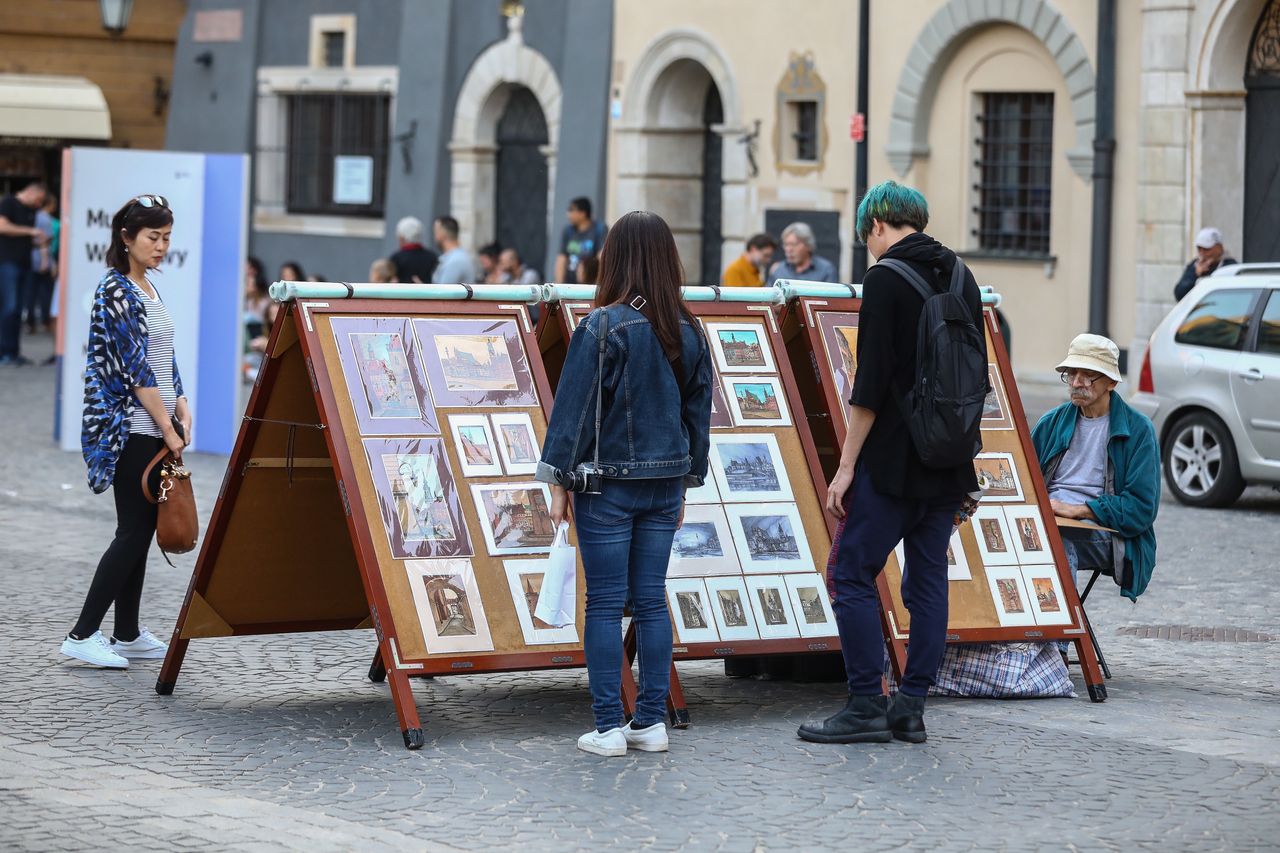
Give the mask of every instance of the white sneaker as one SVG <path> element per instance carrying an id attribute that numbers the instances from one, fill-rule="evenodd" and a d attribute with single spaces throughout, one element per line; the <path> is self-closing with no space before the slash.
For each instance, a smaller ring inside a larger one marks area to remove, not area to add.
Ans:
<path id="1" fill-rule="evenodd" d="M 82 640 L 77 640 L 67 636 L 62 643 L 61 650 L 63 654 L 96 666 L 110 668 L 126 668 L 130 665 L 128 660 L 115 652 L 101 632 L 97 631 L 89 637 Z"/>
<path id="2" fill-rule="evenodd" d="M 629 748 L 649 752 L 658 752 L 667 751 L 669 746 L 668 734 L 664 723 L 659 722 L 650 726 L 638 729 L 633 728 L 632 723 L 628 723 L 621 731 Z"/>
<path id="3" fill-rule="evenodd" d="M 578 749 L 598 755 L 610 757 L 624 756 L 627 752 L 628 744 L 622 728 L 613 728 L 606 732 L 601 733 L 594 729 L 580 737 L 577 743 Z"/>
<path id="4" fill-rule="evenodd" d="M 167 645 L 146 628 L 142 627 L 137 638 L 132 641 L 126 642 L 118 640 L 113 637 L 111 641 L 111 649 L 118 654 L 130 659 L 159 659 L 165 657 L 168 649 Z"/>

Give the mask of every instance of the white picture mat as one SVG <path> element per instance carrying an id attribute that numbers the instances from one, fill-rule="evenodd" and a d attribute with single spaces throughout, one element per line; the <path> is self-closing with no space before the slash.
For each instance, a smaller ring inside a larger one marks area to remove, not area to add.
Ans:
<path id="1" fill-rule="evenodd" d="M 1038 505 L 1025 505 L 1023 506 L 1008 506 L 1004 508 L 1014 546 L 1019 562 L 1025 564 L 1038 564 L 1053 560 L 1052 554 L 1042 517 Z M 1019 520 L 1029 520 L 1040 545 L 1038 550 L 1028 549 L 1024 544 L 1019 525 Z"/>
<path id="2" fill-rule="evenodd" d="M 768 334 L 763 323 L 739 323 L 707 322 L 705 326 L 718 371 L 722 374 L 734 374 L 775 373 L 776 368 Z M 720 334 L 722 332 L 754 332 L 760 345 L 763 365 L 732 366 L 727 363 Z"/>
<path id="3" fill-rule="evenodd" d="M 685 557 L 676 552 L 676 543 L 680 536 L 680 529 L 676 532 L 668 568 L 668 577 L 704 577 L 710 575 L 736 575 L 742 572 L 731 530 L 723 508 L 718 505 L 686 505 L 682 528 L 691 524 L 713 524 L 723 556 L 711 557 Z"/>
<path id="4" fill-rule="evenodd" d="M 494 435 L 487 417 L 483 415 L 448 415 L 448 419 L 455 449 L 463 475 L 468 477 L 489 476 L 500 476 L 503 472 Z M 479 428 L 483 429 L 493 462 L 489 465 L 468 462 L 463 447 L 461 432 L 462 427 Z"/>
<path id="5" fill-rule="evenodd" d="M 962 528 L 953 531 L 949 541 L 949 545 L 956 561 L 954 565 L 948 563 L 948 581 L 967 581 L 972 580 L 972 573 L 965 553 L 961 536 Z M 900 572 L 905 576 L 906 567 L 904 542 L 900 541 L 894 550 Z"/>
<path id="6" fill-rule="evenodd" d="M 766 376 L 728 375 L 724 380 L 731 416 L 736 426 L 753 428 L 758 427 L 777 427 L 788 426 L 792 424 L 781 381 L 777 376 Z M 779 408 L 779 418 L 748 418 L 744 417 L 738 396 L 738 386 L 748 384 L 769 385 Z"/>
<path id="7" fill-rule="evenodd" d="M 985 573 L 1001 627 L 1018 627 L 1036 625 L 1033 607 L 1028 595 L 1021 571 L 1018 566 L 995 566 L 986 568 Z M 1019 613 L 1006 611 L 1003 605 L 999 587 L 1000 581 L 1007 581 L 1015 585 L 1023 611 Z"/>
<path id="8" fill-rule="evenodd" d="M 719 642 L 719 637 L 704 582 L 698 578 L 674 578 L 668 580 L 666 588 L 671 617 L 680 643 L 696 643 Z M 705 628 L 687 627 L 684 622 L 684 618 L 678 597 L 682 593 L 688 596 L 695 596 L 698 610 L 706 626 Z"/>
<path id="9" fill-rule="evenodd" d="M 740 575 L 731 577 L 710 577 L 705 579 L 705 584 L 708 591 L 708 597 L 720 638 L 725 641 L 750 640 L 758 639 L 760 635 L 750 597 L 745 581 Z M 743 611 L 742 616 L 747 624 L 743 626 L 730 626 L 726 624 L 723 607 L 718 594 L 722 592 L 736 592 Z"/>
<path id="10" fill-rule="evenodd" d="M 1002 507 L 984 507 L 980 506 L 974 513 L 970 521 L 984 566 L 1004 566 L 1015 565 L 1019 562 L 1013 539 L 1013 535 Z M 1003 541 L 1005 551 L 993 550 L 992 543 L 988 543 L 987 537 L 983 527 L 983 522 L 989 522 L 995 525 Z"/>
<path id="11" fill-rule="evenodd" d="M 1052 565 L 1021 566 L 1022 578 L 1037 625 L 1062 625 L 1071 624 L 1072 620 L 1056 567 Z M 1047 611 L 1043 609 L 1036 587 L 1036 581 L 1051 584 L 1058 609 Z"/>
<path id="12" fill-rule="evenodd" d="M 719 491 L 716 485 L 714 473 L 708 469 L 703 486 L 687 489 L 685 493 L 685 505 L 702 504 L 717 504 L 721 503 Z"/>
<path id="13" fill-rule="evenodd" d="M 493 431 L 502 460 L 508 474 L 517 475 L 533 475 L 537 469 L 537 458 L 540 452 L 536 433 L 531 418 L 526 412 L 496 413 L 492 415 Z M 512 427 L 519 430 L 527 431 L 527 436 L 535 459 L 531 462 L 519 462 L 513 461 L 504 432 L 502 427 Z"/>
<path id="14" fill-rule="evenodd" d="M 736 433 L 732 434 L 712 434 L 710 438 L 709 467 L 716 480 L 719 493 L 724 502 L 794 501 L 794 495 L 776 437 L 768 433 Z M 777 482 L 777 489 L 749 489 L 733 490 L 729 488 L 729 475 L 723 464 L 721 449 L 747 445 L 764 445 Z"/>
<path id="15" fill-rule="evenodd" d="M 756 622 L 761 639 L 796 638 L 800 636 L 794 615 L 791 610 L 788 590 L 781 576 L 755 576 L 745 578 L 751 605 L 756 617 Z M 770 625 L 766 619 L 759 593 L 763 589 L 777 589 L 782 614 L 786 619 L 786 624 Z"/>
<path id="16" fill-rule="evenodd" d="M 428 654 L 490 651 L 494 648 L 484 609 L 470 560 L 462 558 L 410 559 L 404 562 Z M 441 636 L 437 631 L 425 579 L 433 577 L 451 577 L 464 590 L 474 623 L 475 635 Z"/>
<path id="17" fill-rule="evenodd" d="M 571 644 L 579 641 L 576 625 L 569 625 L 559 628 L 539 628 L 534 624 L 531 610 L 526 598 L 520 575 L 525 574 L 545 575 L 545 560 L 503 560 L 504 568 L 508 585 L 524 639 L 527 645 Z"/>
<path id="18" fill-rule="evenodd" d="M 815 573 L 802 575 L 786 575 L 784 579 L 799 632 L 802 637 L 822 637 L 837 636 L 838 632 L 832 607 L 828 596 L 825 579 L 820 575 Z M 824 621 L 817 623 L 809 623 L 801 602 L 800 589 L 816 588 L 818 598 Z"/>
<path id="19" fill-rule="evenodd" d="M 1024 503 L 1024 498 L 1018 468 L 1012 454 L 1008 452 L 984 452 L 977 455 L 974 460 L 975 473 L 981 468 L 989 468 L 993 470 L 995 466 L 991 464 L 984 466 L 982 460 L 1007 463 L 1013 482 L 1006 484 L 1017 492 L 1013 495 L 994 495 L 989 492 L 983 495 L 982 501 L 989 503 L 995 502 L 1018 503 Z"/>
<path id="20" fill-rule="evenodd" d="M 471 490 L 476 512 L 486 545 L 491 555 L 537 554 L 550 552 L 550 543 L 547 547 L 531 546 L 515 546 L 505 547 L 497 545 L 488 512 L 483 499 L 483 494 L 494 491 L 530 489 L 542 491 L 549 512 L 551 505 L 551 496 L 547 483 L 535 482 L 497 483 L 477 485 L 472 485 Z"/>
<path id="21" fill-rule="evenodd" d="M 776 504 L 726 505 L 725 509 L 743 572 L 747 574 L 758 574 L 810 572 L 816 568 L 798 509 L 794 503 L 780 503 Z M 798 558 L 765 557 L 758 559 L 752 557 L 745 529 L 744 520 L 763 516 L 782 516 L 789 525 L 798 550 Z"/>

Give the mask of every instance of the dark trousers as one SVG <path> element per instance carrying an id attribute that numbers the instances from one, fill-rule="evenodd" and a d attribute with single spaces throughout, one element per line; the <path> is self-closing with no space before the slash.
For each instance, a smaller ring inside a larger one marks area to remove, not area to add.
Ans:
<path id="1" fill-rule="evenodd" d="M 27 327 L 34 329 L 38 326 L 49 326 L 51 318 L 51 307 L 54 284 L 54 278 L 45 272 L 38 272 L 32 271 L 29 277 L 25 306 Z"/>
<path id="2" fill-rule="evenodd" d="M 10 361 L 17 358 L 20 352 L 20 339 L 22 312 L 26 303 L 29 274 L 28 269 L 11 262 L 0 262 L 0 359 Z"/>
<path id="3" fill-rule="evenodd" d="M 141 487 L 141 476 L 147 465 L 164 446 L 163 439 L 134 433 L 129 438 L 118 460 L 112 486 L 117 515 L 117 526 L 114 539 L 100 559 L 78 621 L 72 632 L 77 638 L 87 638 L 99 629 L 109 607 L 115 603 L 115 638 L 125 641 L 136 639 L 139 633 L 139 610 L 148 553 L 156 529 L 157 506 L 146 500 Z M 152 495 L 157 493 L 159 482 L 159 465 L 152 472 Z"/>
<path id="4" fill-rule="evenodd" d="M 906 695 L 926 697 L 944 653 L 948 611 L 947 550 L 955 514 L 962 497 L 914 500 L 891 497 L 877 492 L 864 468 L 858 466 L 846 505 L 848 516 L 838 546 L 834 577 L 836 594 L 834 607 L 851 695 L 880 695 L 885 646 L 876 581 L 894 547 L 902 540 L 907 564 L 902 581 L 902 597 L 911 617 L 908 658 L 900 689 Z"/>

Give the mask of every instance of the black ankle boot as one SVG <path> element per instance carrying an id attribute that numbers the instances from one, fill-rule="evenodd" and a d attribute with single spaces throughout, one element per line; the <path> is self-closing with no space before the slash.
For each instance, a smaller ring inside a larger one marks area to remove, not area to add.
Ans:
<path id="1" fill-rule="evenodd" d="M 807 741 L 821 743 L 881 743 L 890 741 L 892 736 L 887 719 L 887 699 L 883 696 L 850 696 L 843 710 L 820 723 L 808 723 L 799 727 L 798 736 Z"/>
<path id="2" fill-rule="evenodd" d="M 924 743 L 927 738 L 926 730 L 923 719 L 925 698 L 905 695 L 899 692 L 891 704 L 887 714 L 888 722 L 893 738 L 912 743 Z"/>

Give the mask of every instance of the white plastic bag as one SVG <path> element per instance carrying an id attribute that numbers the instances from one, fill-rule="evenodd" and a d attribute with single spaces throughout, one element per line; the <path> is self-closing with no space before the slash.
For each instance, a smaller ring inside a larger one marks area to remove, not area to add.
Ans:
<path id="1" fill-rule="evenodd" d="M 534 614 L 537 619 L 557 628 L 575 624 L 576 604 L 576 551 L 568 542 L 568 522 L 562 522 L 559 526 L 552 544 L 549 556 L 545 561 L 545 571 L 541 588 Z"/>

